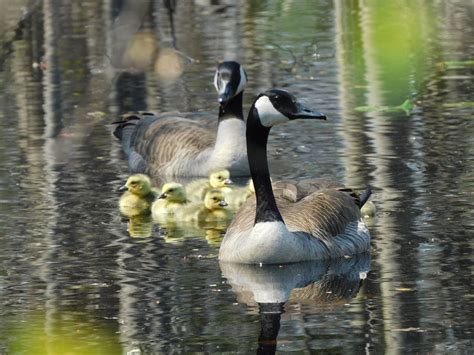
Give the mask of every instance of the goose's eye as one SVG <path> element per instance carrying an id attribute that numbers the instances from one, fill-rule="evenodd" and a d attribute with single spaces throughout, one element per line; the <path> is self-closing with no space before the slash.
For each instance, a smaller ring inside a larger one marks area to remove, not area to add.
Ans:
<path id="1" fill-rule="evenodd" d="M 133 186 L 136 186 L 138 182 L 137 181 L 133 181 L 129 183 Z"/>
<path id="2" fill-rule="evenodd" d="M 214 201 L 218 201 L 219 199 L 216 197 L 213 198 Z"/>
<path id="3" fill-rule="evenodd" d="M 220 180 L 222 180 L 222 176 L 220 176 L 216 177 Z"/>
<path id="4" fill-rule="evenodd" d="M 168 191 L 169 193 L 174 191 L 174 189 L 169 189 Z"/>

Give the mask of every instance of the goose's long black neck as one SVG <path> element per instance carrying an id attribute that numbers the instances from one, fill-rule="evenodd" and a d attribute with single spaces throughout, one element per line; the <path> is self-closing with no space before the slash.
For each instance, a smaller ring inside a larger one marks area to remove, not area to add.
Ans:
<path id="1" fill-rule="evenodd" d="M 261 222 L 284 221 L 278 209 L 273 192 L 271 183 L 267 157 L 267 144 L 270 128 L 264 127 L 259 120 L 257 111 L 253 105 L 248 116 L 246 133 L 247 151 L 251 176 L 254 184 L 256 195 L 256 211 L 255 224 Z"/>
<path id="2" fill-rule="evenodd" d="M 242 103 L 243 101 L 243 92 L 241 92 L 229 100 L 229 102 L 225 106 L 220 104 L 219 113 L 219 122 L 220 122 L 226 119 L 235 118 L 239 119 L 244 120 Z"/>

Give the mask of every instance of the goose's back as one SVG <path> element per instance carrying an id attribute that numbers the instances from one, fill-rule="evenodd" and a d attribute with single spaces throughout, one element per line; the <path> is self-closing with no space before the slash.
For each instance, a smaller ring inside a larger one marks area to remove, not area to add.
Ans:
<path id="1" fill-rule="evenodd" d="M 159 172 L 167 169 L 170 163 L 190 159 L 199 155 L 207 150 L 211 150 L 215 142 L 215 134 L 200 125 L 199 123 L 189 119 L 174 117 L 159 118 L 153 116 L 142 118 L 137 125 L 132 141 L 136 151 L 147 160 L 151 172 Z"/>
<path id="2" fill-rule="evenodd" d="M 360 212 L 357 203 L 357 194 L 341 185 L 323 180 L 311 179 L 298 182 L 280 181 L 273 183 L 273 189 L 277 205 L 287 226 L 290 231 L 297 231 L 312 235 L 318 239 L 328 240 L 345 232 L 347 225 L 360 219 Z M 256 199 L 253 195 L 242 205 L 228 229 L 226 235 L 250 234 L 254 223 L 256 207 Z"/>

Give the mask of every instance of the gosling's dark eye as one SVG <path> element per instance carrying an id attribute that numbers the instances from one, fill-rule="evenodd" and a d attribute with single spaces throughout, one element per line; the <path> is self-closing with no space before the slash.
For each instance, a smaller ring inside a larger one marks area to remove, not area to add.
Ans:
<path id="1" fill-rule="evenodd" d="M 173 189 L 169 189 L 168 192 L 173 192 L 175 190 Z"/>
<path id="2" fill-rule="evenodd" d="M 220 176 L 216 177 L 220 180 L 222 179 L 222 176 Z"/>
<path id="3" fill-rule="evenodd" d="M 136 181 L 132 181 L 131 184 L 133 186 L 137 185 L 138 182 Z"/>
<path id="4" fill-rule="evenodd" d="M 214 201 L 218 201 L 219 199 L 215 197 L 213 199 Z"/>

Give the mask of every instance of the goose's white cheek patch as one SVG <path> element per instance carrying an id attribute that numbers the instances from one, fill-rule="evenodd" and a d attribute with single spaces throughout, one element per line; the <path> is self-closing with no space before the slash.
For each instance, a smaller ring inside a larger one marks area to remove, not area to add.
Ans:
<path id="1" fill-rule="evenodd" d="M 273 105 L 270 100 L 267 96 L 262 96 L 256 101 L 255 106 L 257 110 L 260 120 L 261 124 L 266 127 L 271 127 L 275 125 L 285 123 L 289 121 L 289 118 L 288 118 L 277 110 Z"/>
<path id="2" fill-rule="evenodd" d="M 228 86 L 229 81 L 225 80 L 221 80 L 223 79 L 219 78 L 217 72 L 214 79 L 214 85 L 219 95 L 220 95 L 224 94 L 227 84 Z"/>
<path id="3" fill-rule="evenodd" d="M 218 72 L 216 72 L 214 76 L 214 86 L 217 92 L 219 92 L 219 86 L 218 79 L 219 81 L 218 76 Z"/>

